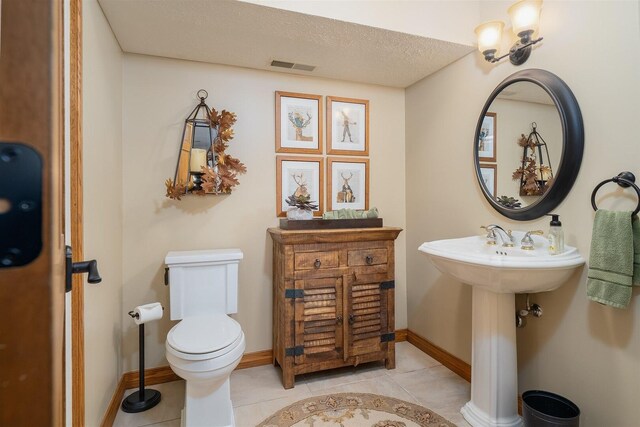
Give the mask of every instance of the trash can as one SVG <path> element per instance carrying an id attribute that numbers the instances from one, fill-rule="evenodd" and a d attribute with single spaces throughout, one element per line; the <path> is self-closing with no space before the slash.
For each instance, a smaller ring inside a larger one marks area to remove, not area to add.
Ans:
<path id="1" fill-rule="evenodd" d="M 578 427 L 580 411 L 577 405 L 565 398 L 559 395 L 550 392 L 538 390 L 531 390 L 523 393 L 522 398 L 523 404 L 522 406 L 524 427 L 554 427 L 558 426 L 567 427 Z"/>

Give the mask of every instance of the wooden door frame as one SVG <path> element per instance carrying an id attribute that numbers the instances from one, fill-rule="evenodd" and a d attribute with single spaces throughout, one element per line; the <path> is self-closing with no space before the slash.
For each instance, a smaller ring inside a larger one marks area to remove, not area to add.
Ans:
<path id="1" fill-rule="evenodd" d="M 84 260 L 83 205 L 83 194 L 82 105 L 82 0 L 69 0 L 70 14 L 70 40 L 69 44 L 70 52 L 70 109 L 68 113 L 70 117 L 70 196 L 71 244 L 73 251 L 73 262 Z M 72 394 L 72 427 L 81 427 L 85 425 L 85 372 L 84 349 L 84 278 L 80 275 L 73 275 L 71 298 L 71 322 Z"/>

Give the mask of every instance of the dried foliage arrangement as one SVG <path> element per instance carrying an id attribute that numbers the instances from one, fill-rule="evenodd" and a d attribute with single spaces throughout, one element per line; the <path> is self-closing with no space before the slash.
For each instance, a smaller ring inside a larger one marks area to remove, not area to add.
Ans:
<path id="1" fill-rule="evenodd" d="M 523 156 L 522 166 L 515 170 L 512 175 L 512 179 L 521 181 L 520 195 L 533 196 L 542 194 L 548 189 L 552 182 L 553 177 L 546 181 L 541 181 L 539 177 L 547 173 L 550 174 L 551 170 L 547 165 L 538 166 L 535 152 L 536 144 L 534 140 L 529 138 L 522 133 L 517 145 L 524 148 L 525 152 L 531 152 L 529 156 Z"/>
<path id="2" fill-rule="evenodd" d="M 165 182 L 166 190 L 166 197 L 177 200 L 181 200 L 181 198 L 186 192 L 186 187 L 183 185 L 175 185 L 172 179 L 168 178 Z"/>
<path id="3" fill-rule="evenodd" d="M 234 138 L 234 132 L 232 128 L 236 121 L 236 114 L 225 110 L 219 113 L 213 107 L 210 113 L 211 123 L 211 127 L 217 130 L 217 134 L 212 145 L 213 153 L 213 167 L 209 166 L 202 167 L 201 186 L 203 190 L 194 190 L 191 181 L 187 189 L 184 185 L 176 185 L 171 178 L 165 182 L 166 188 L 166 197 L 171 199 L 180 200 L 187 192 L 198 195 L 217 194 L 229 194 L 233 188 L 239 184 L 238 175 L 246 173 L 246 166 L 238 159 L 233 157 L 225 152 L 229 146 L 229 142 Z"/>

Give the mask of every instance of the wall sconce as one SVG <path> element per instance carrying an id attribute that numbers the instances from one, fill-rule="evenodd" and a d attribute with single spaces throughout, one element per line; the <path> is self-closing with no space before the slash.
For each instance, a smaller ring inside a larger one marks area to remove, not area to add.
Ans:
<path id="1" fill-rule="evenodd" d="M 478 40 L 478 48 L 488 62 L 495 63 L 508 56 L 512 65 L 521 65 L 529 58 L 531 51 L 531 46 L 544 39 L 540 37 L 536 39 L 531 38 L 538 29 L 542 0 L 521 0 L 509 7 L 508 12 L 511 22 L 513 32 L 520 38 L 511 48 L 507 54 L 497 57 L 498 50 L 500 47 L 504 24 L 502 21 L 492 21 L 481 24 L 475 30 Z"/>
<path id="2" fill-rule="evenodd" d="M 166 188 L 166 197 L 180 201 L 182 196 L 189 194 L 205 195 L 212 194 L 229 194 L 239 183 L 236 175 L 246 173 L 245 165 L 225 152 L 233 138 L 233 131 L 232 127 L 236 121 L 236 114 L 223 110 L 219 113 L 214 109 L 209 108 L 205 101 L 208 96 L 208 92 L 202 89 L 197 94 L 200 101 L 186 119 L 180 143 L 180 149 L 174 179 L 169 179 L 165 182 Z"/>

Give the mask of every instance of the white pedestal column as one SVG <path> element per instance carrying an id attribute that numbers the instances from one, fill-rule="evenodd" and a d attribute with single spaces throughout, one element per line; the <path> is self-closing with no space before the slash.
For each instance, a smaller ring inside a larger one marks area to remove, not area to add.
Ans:
<path id="1" fill-rule="evenodd" d="M 221 385 L 219 381 L 207 381 L 203 382 L 191 381 L 186 381 L 185 406 L 181 427 L 234 427 L 235 425 L 232 403 L 230 399 L 230 381 L 228 377 Z"/>
<path id="2" fill-rule="evenodd" d="M 472 367 L 471 400 L 460 410 L 464 417 L 473 427 L 519 427 L 523 425 L 517 411 L 517 363 L 515 313 L 515 293 L 496 293 L 474 286 L 472 297 Z"/>

